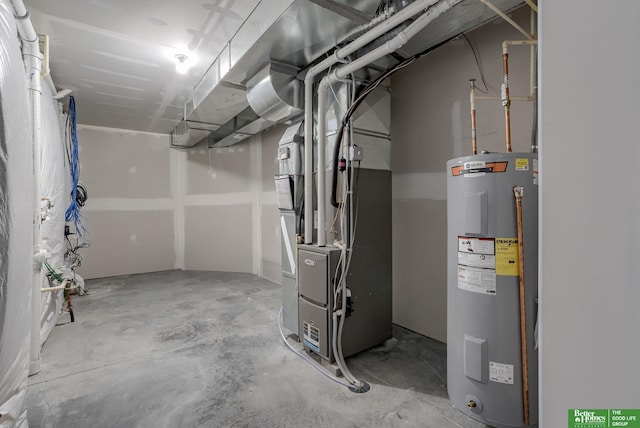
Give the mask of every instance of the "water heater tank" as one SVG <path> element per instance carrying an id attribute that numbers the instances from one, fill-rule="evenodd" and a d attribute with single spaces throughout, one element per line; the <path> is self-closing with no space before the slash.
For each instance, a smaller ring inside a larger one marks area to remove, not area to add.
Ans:
<path id="1" fill-rule="evenodd" d="M 474 419 L 498 428 L 538 426 L 538 358 L 534 343 L 534 329 L 537 318 L 538 187 L 537 182 L 537 155 L 530 153 L 503 153 L 468 156 L 450 160 L 447 164 L 448 254 L 447 376 L 449 397 L 454 406 Z M 519 264 L 517 212 L 514 185 L 522 189 L 522 237 L 524 260 L 524 288 L 526 358 L 523 358 L 521 335 Z M 528 383 L 528 394 L 523 391 L 523 381 Z M 527 406 L 529 415 L 527 424 L 524 417 Z M 522 366 L 529 367 L 523 375 Z"/>

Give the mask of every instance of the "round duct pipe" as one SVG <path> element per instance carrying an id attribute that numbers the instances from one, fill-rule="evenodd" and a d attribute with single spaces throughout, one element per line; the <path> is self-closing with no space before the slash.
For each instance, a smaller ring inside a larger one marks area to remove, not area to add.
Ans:
<path id="1" fill-rule="evenodd" d="M 303 113 L 302 107 L 301 82 L 295 77 L 298 71 L 294 68 L 274 63 L 269 63 L 247 81 L 247 99 L 252 109 L 261 117 L 273 122 L 283 122 Z"/>

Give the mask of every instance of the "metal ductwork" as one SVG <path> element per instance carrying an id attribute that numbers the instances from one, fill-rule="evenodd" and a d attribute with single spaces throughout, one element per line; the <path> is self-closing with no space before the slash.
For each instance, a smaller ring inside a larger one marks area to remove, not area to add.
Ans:
<path id="1" fill-rule="evenodd" d="M 275 63 L 270 63 L 247 81 L 247 99 L 252 109 L 261 117 L 273 122 L 282 122 L 302 114 L 302 96 L 301 81 L 296 78 L 298 70 L 292 67 Z"/>
<path id="2" fill-rule="evenodd" d="M 227 147 L 242 141 L 250 136 L 258 133 L 276 123 L 286 122 L 303 114 L 301 106 L 302 102 L 301 83 L 296 77 L 298 69 L 284 64 L 268 63 L 246 82 L 246 95 L 249 106 L 226 123 L 215 130 L 208 137 L 208 147 Z"/>
<path id="3" fill-rule="evenodd" d="M 209 147 L 224 147 L 232 145 L 267 128 L 277 122 L 285 122 L 301 114 L 301 86 L 292 73 L 302 70 L 343 41 L 349 40 L 392 14 L 388 10 L 371 23 L 381 3 L 377 0 L 262 0 L 211 65 L 194 88 L 192 97 L 185 103 L 184 117 L 171 134 L 171 147 L 188 148 L 206 142 Z M 419 52 L 494 18 L 496 14 L 478 0 L 464 0 L 446 13 L 426 31 L 420 33 L 404 46 L 402 53 L 407 56 Z M 500 10 L 509 10 L 522 4 L 523 0 L 492 0 Z M 396 12 L 409 4 L 411 0 L 396 0 L 385 4 L 392 5 Z M 397 60 L 380 61 L 375 65 L 384 68 Z"/>
<path id="4" fill-rule="evenodd" d="M 208 137 L 208 147 L 212 148 L 227 147 L 238 143 L 253 135 L 257 134 L 263 130 L 271 126 L 275 123 L 259 116 L 253 111 L 251 107 L 247 108 L 235 116 L 230 120 L 219 128 L 211 133 Z"/>
<path id="5" fill-rule="evenodd" d="M 212 124 L 193 122 L 183 120 L 170 132 L 170 143 L 172 148 L 185 149 L 194 147 L 202 141 L 206 140 L 211 133 L 213 131 L 219 128 L 221 126 Z"/>
<path id="6" fill-rule="evenodd" d="M 183 120 L 171 133 L 172 147 L 187 148 L 206 142 L 209 147 L 224 147 L 232 145 L 267 128 L 277 122 L 287 121 L 301 112 L 299 90 L 290 73 L 302 69 L 333 47 L 347 34 L 374 16 L 381 0 L 262 0 L 212 64 L 194 88 L 192 97 L 186 102 Z M 252 93 L 251 106 L 248 100 L 248 92 Z"/>

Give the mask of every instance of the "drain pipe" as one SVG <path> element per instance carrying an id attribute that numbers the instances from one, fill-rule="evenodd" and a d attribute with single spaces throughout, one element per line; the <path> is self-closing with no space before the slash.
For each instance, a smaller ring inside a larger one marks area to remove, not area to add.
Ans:
<path id="1" fill-rule="evenodd" d="M 313 244 L 313 112 L 313 85 L 316 77 L 333 65 L 343 60 L 351 54 L 393 29 L 402 23 L 435 4 L 439 0 L 418 0 L 402 9 L 344 47 L 335 50 L 333 55 L 322 61 L 313 67 L 306 73 L 304 81 L 305 85 L 305 116 L 304 120 L 305 168 L 305 178 L 304 199 L 305 209 L 304 213 L 305 223 L 304 240 L 305 244 Z"/>
<path id="2" fill-rule="evenodd" d="M 42 68 L 42 76 L 45 82 L 49 88 L 52 95 L 56 96 L 60 95 L 57 90 L 51 76 L 50 71 L 50 61 L 49 46 L 50 44 L 48 35 L 40 35 L 39 37 L 43 40 L 44 50 L 44 56 Z"/>
<path id="3" fill-rule="evenodd" d="M 318 218 L 318 246 L 326 246 L 326 224 L 320 219 L 324 220 L 326 208 L 326 200 L 324 192 L 325 171 L 324 164 L 324 155 L 326 143 L 326 136 L 324 131 L 326 124 L 326 112 L 323 108 L 326 101 L 327 92 L 331 84 L 344 79 L 354 72 L 399 49 L 440 15 L 463 0 L 440 0 L 419 17 L 408 27 L 386 43 L 336 70 L 322 79 L 317 89 L 318 105 L 318 122 L 317 149 L 318 153 L 317 172 L 318 189 L 317 196 Z"/>
<path id="4" fill-rule="evenodd" d="M 41 285 L 41 271 L 44 258 L 44 253 L 40 228 L 41 223 L 40 202 L 41 148 L 42 143 L 41 114 L 41 78 L 42 56 L 39 50 L 39 41 L 38 36 L 30 20 L 30 15 L 21 0 L 10 0 L 14 14 L 20 39 L 22 43 L 22 49 L 26 72 L 29 80 L 29 87 L 31 102 L 32 126 L 33 162 L 33 252 L 34 256 L 33 263 L 31 298 L 31 338 L 29 376 L 40 371 L 40 333 L 41 301 L 40 291 Z"/>

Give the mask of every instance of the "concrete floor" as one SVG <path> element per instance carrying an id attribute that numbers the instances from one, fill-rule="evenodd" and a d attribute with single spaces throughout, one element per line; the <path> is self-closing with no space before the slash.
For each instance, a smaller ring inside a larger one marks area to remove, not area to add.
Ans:
<path id="1" fill-rule="evenodd" d="M 251 274 L 175 271 L 92 280 L 86 283 L 90 295 L 73 297 L 76 322 L 71 324 L 67 313 L 61 315 L 57 326 L 42 350 L 42 371 L 28 380 L 28 418 L 31 427 L 329 427 L 485 427 L 452 408 L 446 393 L 446 346 L 399 327 L 393 329 L 399 345 L 392 349 L 378 347 L 355 356 L 347 361 L 354 375 L 371 384 L 371 392 L 355 394 L 323 377 L 282 343 L 277 326 L 277 315 L 281 302 L 281 290 L 279 286 Z"/>

